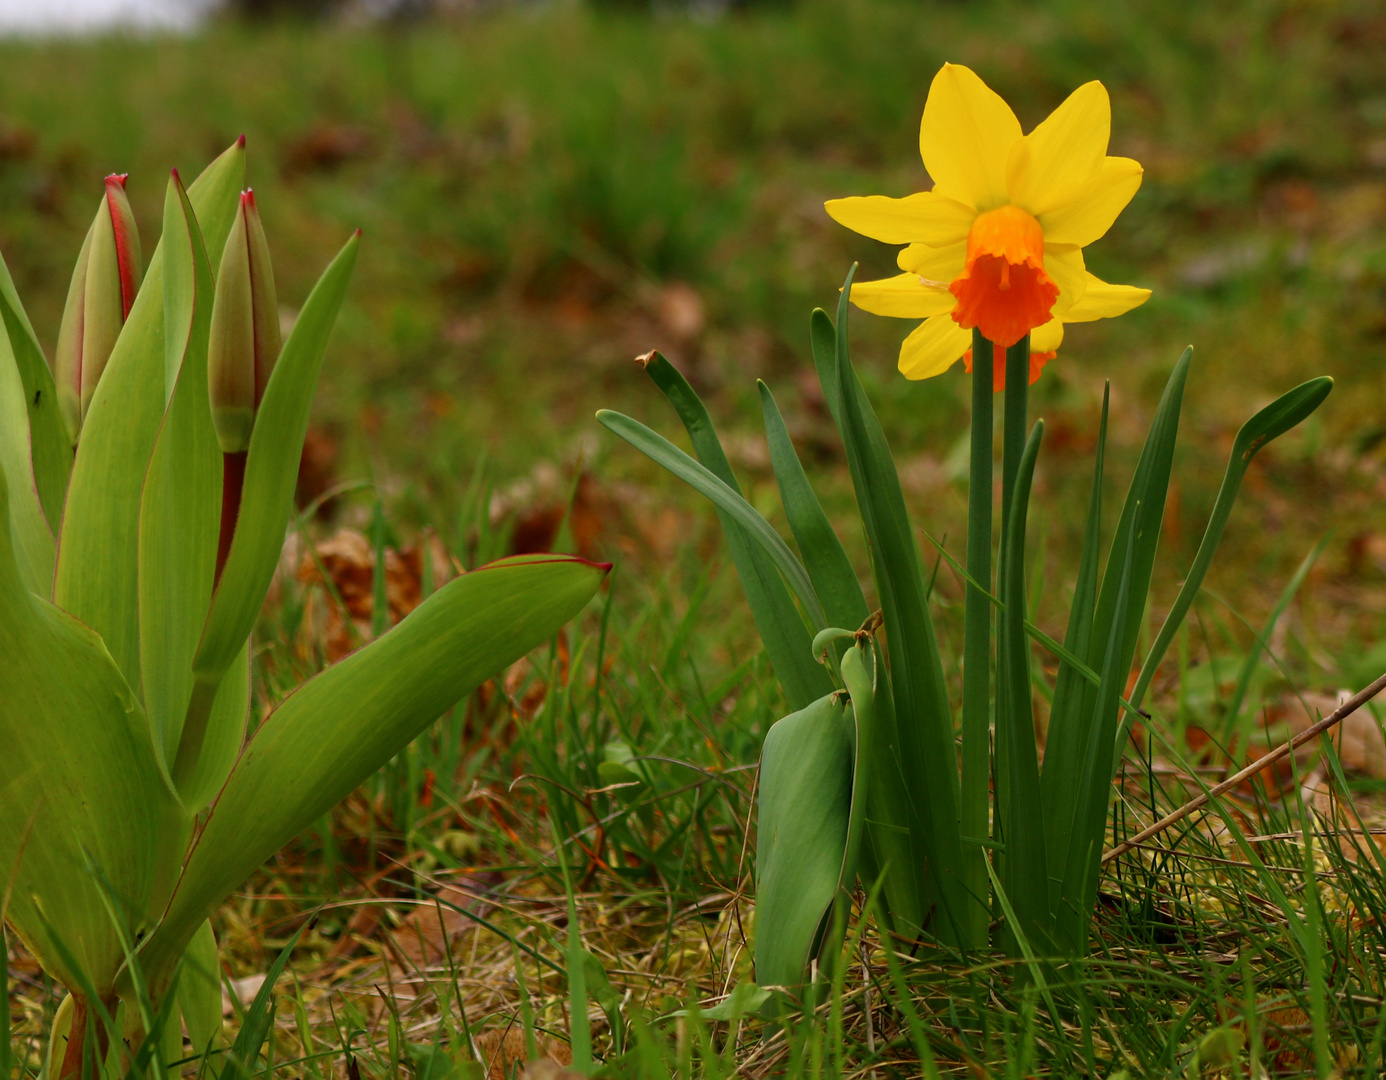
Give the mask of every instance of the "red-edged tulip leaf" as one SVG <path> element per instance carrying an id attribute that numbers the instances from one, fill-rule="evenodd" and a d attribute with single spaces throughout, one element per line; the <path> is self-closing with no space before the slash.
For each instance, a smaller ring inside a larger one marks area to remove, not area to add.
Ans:
<path id="1" fill-rule="evenodd" d="M 607 568 L 567 556 L 518 556 L 479 568 L 443 586 L 392 630 L 300 687 L 261 724 L 230 775 L 192 852 L 165 920 L 145 944 L 141 962 L 152 980 L 178 960 L 191 935 L 213 908 L 282 845 L 332 807 L 449 708 L 491 676 L 543 642 L 580 611 L 598 588 Z"/>

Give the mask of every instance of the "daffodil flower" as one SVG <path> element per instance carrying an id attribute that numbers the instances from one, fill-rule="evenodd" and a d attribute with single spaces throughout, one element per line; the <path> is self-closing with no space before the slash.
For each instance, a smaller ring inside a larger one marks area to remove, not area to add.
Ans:
<path id="1" fill-rule="evenodd" d="M 1106 89 L 1096 80 L 1083 85 L 1026 136 L 1011 108 L 969 68 L 946 63 L 933 79 L 920 126 L 920 151 L 934 189 L 897 199 L 878 195 L 827 201 L 826 210 L 839 223 L 882 242 L 908 245 L 898 254 L 899 276 L 853 285 L 851 300 L 874 314 L 926 320 L 903 341 L 898 368 L 909 379 L 937 376 L 964 357 L 970 371 L 973 328 L 995 344 L 995 389 L 1004 386 L 1004 350 L 1030 335 L 1032 383 L 1062 342 L 1065 324 L 1118 316 L 1146 301 L 1150 290 L 1104 282 L 1085 270 L 1082 248 L 1102 237 L 1139 188 L 1143 168 L 1133 159 L 1109 156 L 1110 106 Z"/>

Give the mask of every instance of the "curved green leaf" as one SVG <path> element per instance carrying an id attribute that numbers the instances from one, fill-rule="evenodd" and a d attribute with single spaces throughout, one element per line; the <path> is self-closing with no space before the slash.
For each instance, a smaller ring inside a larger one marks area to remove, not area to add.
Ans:
<path id="1" fill-rule="evenodd" d="M 1242 481 L 1254 455 L 1271 441 L 1292 429 L 1314 412 L 1332 390 L 1333 379 L 1321 376 L 1299 385 L 1259 411 L 1242 426 L 1235 438 L 1230 458 L 1203 537 L 1189 572 L 1143 664 L 1130 700 L 1138 709 L 1160 663 L 1192 604 L 1215 555 Z"/>
<path id="2" fill-rule="evenodd" d="M 794 988 L 806 983 L 809 965 L 837 890 L 848 845 L 853 771 L 852 723 L 843 696 L 833 693 L 774 723 L 765 737 L 761 760 L 757 836 L 757 882 L 754 956 L 756 981 L 760 986 Z"/>
<path id="3" fill-rule="evenodd" d="M 717 510 L 727 544 L 762 641 L 791 708 L 801 708 L 834 687 L 824 667 L 817 664 L 807 650 L 808 631 L 775 567 L 775 554 L 764 551 L 737 518 L 718 505 Z M 686 379 L 657 351 L 645 363 L 645 371 L 675 409 L 685 427 L 699 462 L 738 497 L 742 494 L 706 409 Z"/>
<path id="4" fill-rule="evenodd" d="M 191 1041 L 193 1054 L 200 1057 L 216 1044 L 222 1032 L 222 1000 L 221 971 L 216 940 L 210 922 L 204 921 L 195 933 L 186 950 L 177 986 L 177 999 Z"/>
<path id="5" fill-rule="evenodd" d="M 193 849 L 165 920 L 147 940 L 140 959 L 152 982 L 178 960 L 190 936 L 211 910 L 277 849 L 338 802 L 446 710 L 488 678 L 548 638 L 580 611 L 597 589 L 608 568 L 566 556 L 521 556 L 493 563 L 466 574 L 438 590 L 395 628 L 300 687 L 265 720 L 236 764 Z"/>
<path id="6" fill-rule="evenodd" d="M 171 397 L 155 444 L 141 498 L 138 558 L 140 646 L 145 708 L 153 734 L 155 753 L 165 770 L 172 764 L 192 690 L 192 662 L 211 599 L 221 504 L 221 457 L 212 424 L 208 394 L 207 349 L 212 290 L 211 270 L 193 211 L 175 173 L 168 181 L 163 227 L 166 371 Z"/>
<path id="7" fill-rule="evenodd" d="M 748 502 L 709 470 L 651 429 L 625 415 L 609 410 L 601 410 L 596 414 L 599 422 L 709 499 L 722 511 L 726 512 L 770 557 L 808 613 L 816 631 L 825 627 L 825 617 L 806 570 L 781 537 Z M 805 634 L 806 651 L 811 656 L 811 638 Z"/>
<path id="8" fill-rule="evenodd" d="M 757 380 L 771 459 L 783 505 L 807 572 L 823 605 L 827 620 L 836 625 L 858 627 L 868 618 L 869 610 L 855 572 L 841 542 L 823 510 L 800 461 L 773 395 L 764 382 Z"/>
<path id="9" fill-rule="evenodd" d="M 54 538 L 40 500 L 31 454 L 30 419 L 26 402 L 29 398 L 10 334 L 0 334 L 0 468 L 10 493 L 8 527 L 9 539 L 21 579 L 31 592 L 47 597 L 51 592 L 55 552 Z"/>
<path id="10" fill-rule="evenodd" d="M 47 969 L 75 990 L 85 982 L 107 995 L 126 956 L 121 938 L 136 939 L 163 864 L 177 865 L 183 817 L 153 758 L 148 723 L 97 634 L 23 586 L 7 529 L 0 529 L 0 727 L 0 893 L 11 895 L 8 917 L 26 944 Z M 8 511 L 7 485 L 0 477 L 0 515 Z M 117 928 L 106 906 L 110 899 L 124 926 Z"/>
<path id="11" fill-rule="evenodd" d="M 42 507 L 50 529 L 55 533 L 61 518 L 64 498 L 74 454 L 59 412 L 54 381 L 43 351 L 26 314 L 4 260 L 0 256 L 0 316 L 18 367 L 27 407 L 33 471 Z"/>

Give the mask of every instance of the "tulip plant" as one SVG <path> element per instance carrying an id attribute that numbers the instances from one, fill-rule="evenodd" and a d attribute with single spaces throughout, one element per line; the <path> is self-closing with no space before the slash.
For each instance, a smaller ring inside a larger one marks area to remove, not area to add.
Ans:
<path id="1" fill-rule="evenodd" d="M 843 287 L 836 324 L 821 310 L 813 312 L 810 343 L 822 390 L 844 445 L 874 579 L 872 605 L 814 493 L 770 391 L 759 384 L 771 460 L 798 553 L 742 498 L 706 411 L 681 375 L 655 353 L 645 368 L 687 427 L 697 461 L 628 416 L 603 411 L 601 422 L 713 500 L 762 639 L 792 710 L 765 738 L 760 774 L 755 961 L 759 984 L 795 988 L 833 965 L 841 908 L 857 885 L 880 890 L 881 906 L 894 931 L 967 951 L 995 945 L 1027 958 L 1077 956 L 1085 953 L 1115 772 L 1152 678 L 1202 583 L 1253 455 L 1315 410 L 1332 388 L 1327 377 L 1305 382 L 1256 414 L 1241 429 L 1194 563 L 1128 690 L 1150 590 L 1190 353 L 1175 364 L 1102 558 L 1105 395 L 1086 524 L 1065 638 L 1057 642 L 1034 626 L 1026 614 L 1026 518 L 1043 423 L 1029 427 L 1027 388 L 1055 356 L 1066 323 L 1116 316 L 1144 302 L 1149 291 L 1101 281 L 1086 271 L 1081 250 L 1104 234 L 1141 183 L 1138 163 L 1107 155 L 1110 105 L 1101 84 L 1087 83 L 1026 136 L 1008 105 L 967 68 L 947 64 L 932 82 L 919 142 L 934 189 L 903 198 L 848 198 L 826 204 L 833 218 L 878 240 L 902 245 L 899 277 Z M 905 340 L 898 365 L 908 379 L 940 375 L 962 357 L 972 375 L 969 525 L 964 563 L 939 550 L 965 584 L 965 617 L 960 709 L 955 710 L 932 620 L 920 535 L 909 518 L 887 440 L 849 360 L 848 302 L 876 313 L 924 320 Z M 1036 737 L 1032 651 L 1038 646 L 1058 662 L 1042 759 Z M 999 544 L 993 544 L 993 393 L 1004 393 Z"/>
<path id="2" fill-rule="evenodd" d="M 46 971 L 69 990 L 50 1043 L 50 1080 L 113 1068 L 148 1072 L 182 1057 L 180 1014 L 201 1054 L 220 1027 L 219 969 L 208 915 L 268 857 L 326 811 L 480 682 L 554 634 L 597 590 L 606 568 L 560 555 L 509 558 L 465 574 L 434 593 L 398 626 L 294 691 L 245 739 L 250 702 L 250 634 L 273 576 L 287 526 L 313 390 L 357 254 L 358 236 L 352 236 L 312 290 L 282 348 L 272 270 L 254 198 L 244 188 L 244 140 L 240 140 L 185 191 L 175 171 L 167 186 L 160 243 L 144 273 L 123 176 L 111 176 L 74 271 L 52 371 L 0 261 L 0 826 L 0 912 Z"/>

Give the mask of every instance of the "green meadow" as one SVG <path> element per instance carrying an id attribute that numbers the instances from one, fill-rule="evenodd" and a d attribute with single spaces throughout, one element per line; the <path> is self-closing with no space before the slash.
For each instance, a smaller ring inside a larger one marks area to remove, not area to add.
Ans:
<path id="1" fill-rule="evenodd" d="M 359 262 L 322 371 L 281 566 L 254 637 L 252 726 L 304 679 L 380 633 L 448 579 L 508 552 L 560 550 L 615 565 L 601 593 L 561 635 L 457 705 L 375 777 L 267 864 L 219 913 L 228 1039 L 275 1002 L 254 1075 L 280 1079 L 555 1077 L 574 1040 L 589 1039 L 602 1077 L 1377 1077 L 1386 1033 L 1386 881 L 1372 834 L 1385 823 L 1386 741 L 1369 706 L 1335 747 L 1317 744 L 1105 868 L 1088 959 L 1043 964 L 892 938 L 863 893 L 844 932 L 850 953 L 814 1012 L 765 1023 L 732 991 L 753 977 L 756 764 L 767 728 L 788 711 L 709 504 L 595 422 L 598 408 L 620 409 L 688 447 L 676 416 L 633 358 L 660 349 L 706 402 L 747 500 L 787 537 L 755 380 L 773 388 L 795 445 L 863 583 L 871 581 L 843 445 L 813 373 L 809 312 L 830 309 L 851 263 L 865 279 L 895 274 L 895 249 L 840 228 L 822 209 L 827 198 L 925 190 L 917 127 L 931 77 L 945 60 L 971 66 L 1033 127 L 1081 83 L 1098 78 L 1112 94 L 1112 152 L 1144 164 L 1142 189 L 1087 260 L 1102 279 L 1152 288 L 1150 302 L 1121 318 L 1073 326 L 1029 398 L 1047 428 L 1030 502 L 1029 617 L 1060 636 L 1077 569 L 1104 386 L 1111 387 L 1105 492 L 1120 501 L 1168 376 L 1186 345 L 1194 349 L 1143 641 L 1153 638 L 1194 556 L 1240 423 L 1298 382 L 1329 374 L 1336 388 L 1318 413 L 1256 457 L 1190 621 L 1155 681 L 1118 783 L 1107 835 L 1116 843 L 1386 672 L 1386 12 L 1372 0 L 976 0 L 804 0 L 705 13 L 571 2 L 494 4 L 418 20 L 242 23 L 221 16 L 192 36 L 0 42 L 0 248 L 50 359 L 75 258 L 109 172 L 122 172 L 148 255 L 160 230 L 168 168 L 188 179 L 243 133 L 286 328 L 351 230 L 363 229 Z M 964 581 L 937 549 L 964 558 L 970 382 L 961 370 L 909 383 L 895 369 L 909 322 L 853 312 L 853 360 L 891 445 L 924 560 L 950 694 L 960 700 Z M 11 1076 L 37 1076 L 59 989 L 10 941 Z M 1233 700 L 1257 731 L 1228 755 L 1216 744 Z M 1035 699 L 1041 739 L 1057 665 L 1035 653 Z M 290 943 L 282 975 L 258 981 Z"/>

